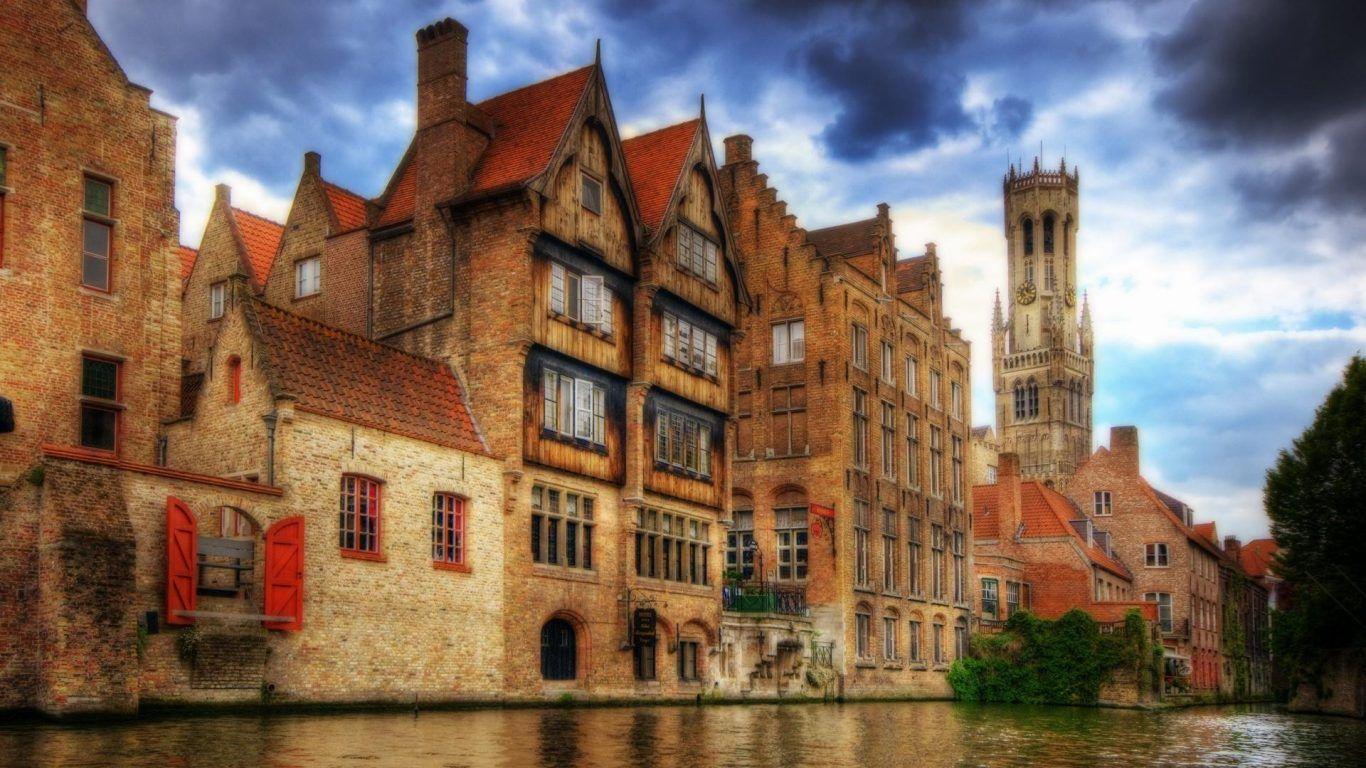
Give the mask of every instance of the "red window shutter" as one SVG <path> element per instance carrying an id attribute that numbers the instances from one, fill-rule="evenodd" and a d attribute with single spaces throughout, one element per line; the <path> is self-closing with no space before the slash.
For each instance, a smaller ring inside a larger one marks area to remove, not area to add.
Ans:
<path id="1" fill-rule="evenodd" d="M 292 617 L 286 621 L 264 621 L 263 626 L 268 629 L 297 631 L 303 627 L 303 545 L 304 517 L 296 516 L 279 521 L 268 529 L 265 536 L 266 551 L 264 561 L 265 577 L 264 614 L 275 617 Z"/>
<path id="2" fill-rule="evenodd" d="M 197 554 L 197 522 L 189 507 L 175 497 L 168 497 L 166 515 L 166 540 L 167 544 L 166 563 L 167 570 L 165 623 L 169 625 L 189 625 L 194 623 L 194 616 L 179 615 L 181 611 L 195 611 L 198 573 Z"/>

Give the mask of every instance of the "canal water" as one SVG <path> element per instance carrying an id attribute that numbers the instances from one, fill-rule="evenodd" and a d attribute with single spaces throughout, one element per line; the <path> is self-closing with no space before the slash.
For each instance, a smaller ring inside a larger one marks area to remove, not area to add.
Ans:
<path id="1" fill-rule="evenodd" d="M 1366 721 L 1291 715 L 1266 707 L 1208 707 L 1164 712 L 977 705 L 938 702 L 516 710 L 317 715 L 225 716 L 143 720 L 118 724 L 66 725 L 29 722 L 0 723 L 0 766 L 297 767 L 326 766 L 444 768 L 487 766 L 567 768 L 573 766 L 752 766 L 779 768 L 794 766 L 1031 766 L 1366 766 Z"/>

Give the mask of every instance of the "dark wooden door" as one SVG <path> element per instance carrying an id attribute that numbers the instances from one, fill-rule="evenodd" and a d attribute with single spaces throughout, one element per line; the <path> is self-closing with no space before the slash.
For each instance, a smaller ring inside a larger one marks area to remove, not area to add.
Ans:
<path id="1" fill-rule="evenodd" d="M 568 622 L 562 619 L 552 619 L 543 626 L 541 636 L 541 671 L 543 679 L 552 680 L 571 680 L 576 678 L 576 641 L 574 629 Z"/>

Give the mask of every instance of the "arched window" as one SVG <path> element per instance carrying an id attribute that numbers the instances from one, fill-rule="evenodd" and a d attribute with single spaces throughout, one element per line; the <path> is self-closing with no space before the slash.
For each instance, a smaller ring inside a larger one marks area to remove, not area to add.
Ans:
<path id="1" fill-rule="evenodd" d="M 1032 255 L 1034 252 L 1034 224 L 1031 218 L 1026 217 L 1022 223 L 1024 255 Z"/>
<path id="2" fill-rule="evenodd" d="M 1043 219 L 1043 230 L 1044 250 L 1045 254 L 1050 254 L 1054 253 L 1054 242 L 1055 218 L 1052 213 L 1047 213 Z"/>
<path id="3" fill-rule="evenodd" d="M 1016 421 L 1023 420 L 1026 416 L 1026 395 L 1024 387 L 1017 379 L 1014 386 L 1014 413 Z"/>
<path id="4" fill-rule="evenodd" d="M 1027 415 L 1032 418 L 1038 416 L 1039 412 L 1039 396 L 1037 383 L 1032 379 L 1028 382 L 1027 393 Z"/>
<path id="5" fill-rule="evenodd" d="M 576 640 L 574 628 L 569 622 L 560 617 L 546 622 L 541 631 L 541 670 L 542 678 L 548 680 L 572 680 L 576 678 Z"/>
<path id="6" fill-rule="evenodd" d="M 229 403 L 239 403 L 241 399 L 241 362 L 240 357 L 234 355 L 228 359 L 228 374 Z"/>

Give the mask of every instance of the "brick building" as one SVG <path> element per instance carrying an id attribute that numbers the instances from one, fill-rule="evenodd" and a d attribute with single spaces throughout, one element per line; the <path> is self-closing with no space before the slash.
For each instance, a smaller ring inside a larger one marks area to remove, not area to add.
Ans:
<path id="1" fill-rule="evenodd" d="M 755 161 L 749 136 L 726 138 L 725 180 L 734 238 L 754 298 L 737 352 L 734 524 L 728 534 L 727 568 L 735 579 L 760 582 L 791 598 L 776 602 L 794 615 L 809 612 L 811 629 L 833 642 L 831 663 L 845 694 L 945 695 L 949 691 L 942 671 L 967 649 L 971 552 L 965 462 L 969 412 L 969 347 L 942 313 L 942 278 L 933 244 L 923 256 L 898 261 L 888 207 L 882 204 L 873 218 L 810 232 L 801 229 Z M 794 635 L 755 660 L 760 667 L 736 671 L 763 681 L 772 662 L 788 672 L 799 662 Z M 733 605 L 726 622 L 736 633 L 772 617 L 746 615 L 749 605 Z M 806 630 L 788 616 L 795 636 Z"/>
<path id="2" fill-rule="evenodd" d="M 1220 574 L 1221 613 L 1220 619 L 1223 665 L 1220 681 L 1222 693 L 1239 699 L 1270 696 L 1273 690 L 1271 660 L 1269 606 L 1270 598 L 1267 586 L 1250 573 L 1244 564 L 1242 544 L 1236 536 L 1225 536 L 1222 541 L 1223 556 L 1219 564 Z M 1220 540 L 1211 521 L 1204 530 L 1197 526 L 1198 531 L 1217 544 Z"/>
<path id="3" fill-rule="evenodd" d="M 1101 623 L 1120 622 L 1129 610 L 1136 608 L 1150 620 L 1158 619 L 1155 606 L 1141 601 L 1135 591 L 1133 572 L 1116 555 L 1109 532 L 1099 527 L 1067 498 L 1038 479 L 1022 479 L 1016 455 L 1001 454 L 998 483 L 974 487 L 974 544 L 978 618 L 988 628 L 1023 609 L 1052 620 L 1076 607 L 1085 610 Z"/>
<path id="4" fill-rule="evenodd" d="M 972 486 L 985 485 L 994 485 L 998 480 L 1000 443 L 991 425 L 980 425 L 973 428 L 970 434 L 969 455 L 969 479 Z"/>
<path id="5" fill-rule="evenodd" d="M 0 483 L 7 484 L 31 466 L 43 442 L 83 446 L 151 464 L 156 456 L 160 421 L 173 416 L 178 406 L 179 311 L 178 213 L 174 206 L 175 118 L 150 107 L 151 91 L 129 81 L 84 15 L 84 3 L 67 0 L 15 0 L 0 7 L 0 257 L 0 395 L 13 403 L 14 431 L 0 434 Z"/>
<path id="6" fill-rule="evenodd" d="M 1196 531 L 1193 511 L 1180 500 L 1154 489 L 1141 475 L 1138 432 L 1136 427 L 1113 427 L 1109 447 L 1100 447 L 1066 484 L 1065 494 L 1095 522 L 1109 531 L 1117 557 L 1133 566 L 1135 595 L 1158 604 L 1160 630 L 1167 655 L 1169 685 L 1180 691 L 1188 685 L 1193 692 L 1213 692 L 1219 689 L 1222 666 L 1220 565 L 1224 554 L 1214 542 Z"/>

